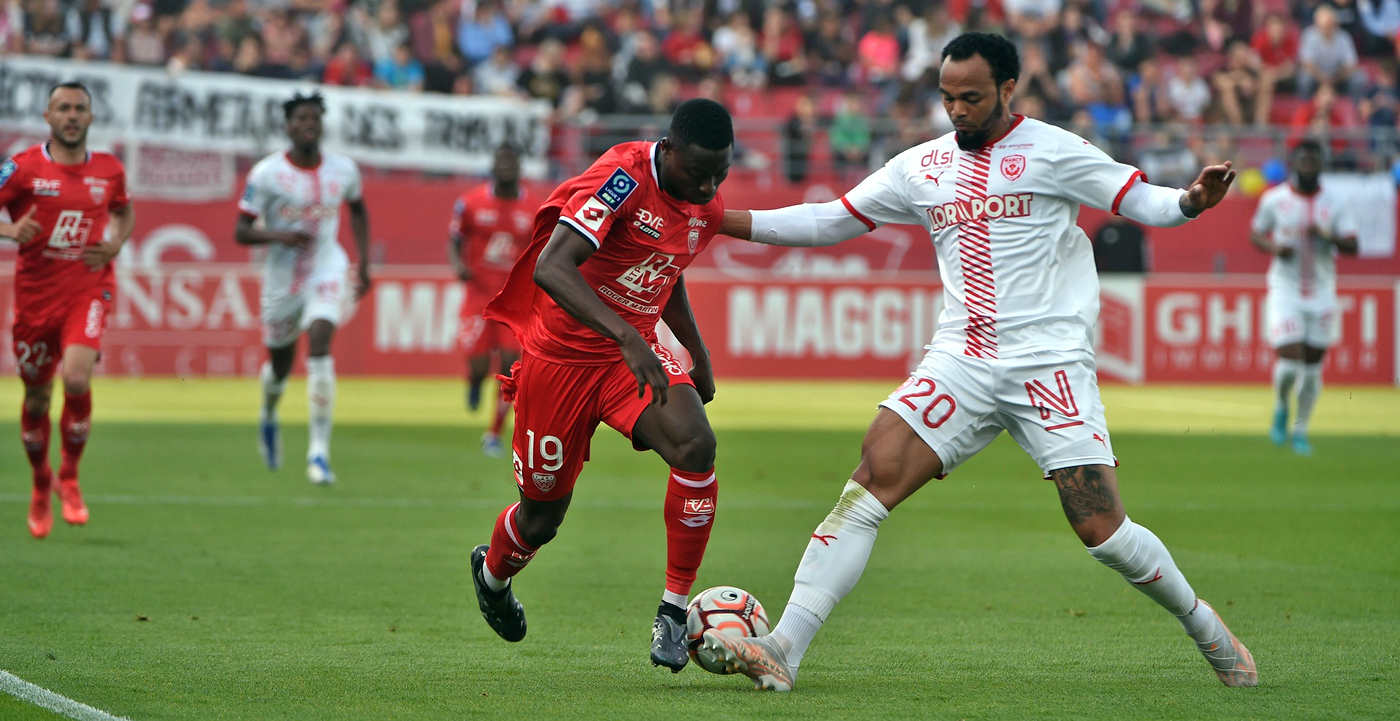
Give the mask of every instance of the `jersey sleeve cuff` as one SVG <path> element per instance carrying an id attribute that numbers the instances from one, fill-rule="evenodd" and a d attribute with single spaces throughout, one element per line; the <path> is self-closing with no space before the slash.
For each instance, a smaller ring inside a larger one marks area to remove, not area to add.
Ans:
<path id="1" fill-rule="evenodd" d="M 1147 183 L 1147 177 L 1143 171 L 1139 170 L 1135 170 L 1134 172 L 1124 184 L 1115 197 L 1111 207 L 1111 212 L 1115 215 L 1119 215 L 1119 209 L 1123 199 L 1134 183 L 1140 180 Z"/>
<path id="2" fill-rule="evenodd" d="M 594 245 L 595 249 L 602 247 L 599 239 L 589 230 L 580 224 L 567 217 L 560 217 L 559 222 L 568 226 L 590 241 Z"/>
<path id="3" fill-rule="evenodd" d="M 842 195 L 841 200 L 843 205 L 855 218 L 859 220 L 872 231 L 877 230 L 877 225 L 871 220 L 856 209 L 846 196 Z"/>

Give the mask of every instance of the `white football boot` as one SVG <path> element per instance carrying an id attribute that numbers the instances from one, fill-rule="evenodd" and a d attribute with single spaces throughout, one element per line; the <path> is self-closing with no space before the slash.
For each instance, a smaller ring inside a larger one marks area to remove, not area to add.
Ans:
<path id="1" fill-rule="evenodd" d="M 792 690 L 796 678 L 786 659 L 786 653 L 771 636 L 752 638 L 724 635 L 712 629 L 704 632 L 702 647 L 713 654 L 714 658 L 721 661 L 728 671 L 742 673 L 752 679 L 757 689 L 767 689 L 783 692 Z"/>

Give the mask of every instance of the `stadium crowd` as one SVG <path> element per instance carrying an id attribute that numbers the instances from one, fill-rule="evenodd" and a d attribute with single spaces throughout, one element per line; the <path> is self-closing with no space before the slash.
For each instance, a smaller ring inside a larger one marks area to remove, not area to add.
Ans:
<path id="1" fill-rule="evenodd" d="M 94 59 L 182 70 L 194 69 L 421 92 L 516 95 L 548 100 L 561 120 L 592 121 L 614 115 L 666 115 L 686 96 L 724 98 L 736 90 L 762 91 L 764 102 L 734 109 L 739 117 L 782 115 L 786 174 L 800 181 L 818 137 L 833 164 L 854 170 L 949 128 L 938 100 L 936 76 L 941 47 L 962 30 L 999 30 L 1021 47 L 1023 70 L 1015 104 L 1018 112 L 1064 124 L 1118 154 L 1128 153 L 1166 183 L 1204 162 L 1230 156 L 1250 128 L 1284 128 L 1290 137 L 1330 135 L 1337 161 L 1383 167 L 1390 162 L 1400 108 L 1396 38 L 1400 30 L 1400 0 L 659 0 L 69 0 L 0 0 L 0 48 L 7 52 Z"/>

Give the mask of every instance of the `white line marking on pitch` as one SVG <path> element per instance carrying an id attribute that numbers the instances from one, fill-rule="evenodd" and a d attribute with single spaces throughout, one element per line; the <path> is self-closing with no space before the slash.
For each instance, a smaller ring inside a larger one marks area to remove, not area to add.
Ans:
<path id="1" fill-rule="evenodd" d="M 23 680 L 5 671 L 0 670 L 0 690 L 24 701 L 77 721 L 130 721 L 124 717 L 116 716 L 53 692 Z"/>

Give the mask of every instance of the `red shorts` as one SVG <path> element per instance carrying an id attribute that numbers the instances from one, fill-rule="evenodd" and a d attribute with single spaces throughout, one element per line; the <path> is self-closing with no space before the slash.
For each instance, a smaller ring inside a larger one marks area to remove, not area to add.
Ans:
<path id="1" fill-rule="evenodd" d="M 462 317 L 459 326 L 458 345 L 468 359 L 490 354 L 495 349 L 515 355 L 520 355 L 520 345 L 508 326 L 500 322 L 487 320 L 479 313 Z"/>
<path id="2" fill-rule="evenodd" d="M 573 366 L 542 360 L 526 352 L 512 370 L 513 378 L 506 382 L 507 398 L 515 404 L 513 446 L 516 481 L 525 497 L 543 501 L 559 499 L 572 491 L 583 464 L 588 458 L 591 438 L 600 420 L 630 439 L 637 420 L 649 404 L 652 394 L 650 387 L 639 399 L 636 378 L 623 360 L 600 366 Z M 652 345 L 673 387 L 677 385 L 694 385 L 689 375 L 663 346 Z"/>
<path id="3" fill-rule="evenodd" d="M 98 289 L 74 297 L 67 307 L 54 310 L 41 318 L 32 318 L 33 314 L 16 313 L 12 331 L 14 352 L 20 375 L 26 385 L 44 385 L 51 381 L 57 372 L 64 348 L 74 345 L 86 346 L 100 351 L 102 337 L 108 321 L 113 295 L 111 289 Z"/>

